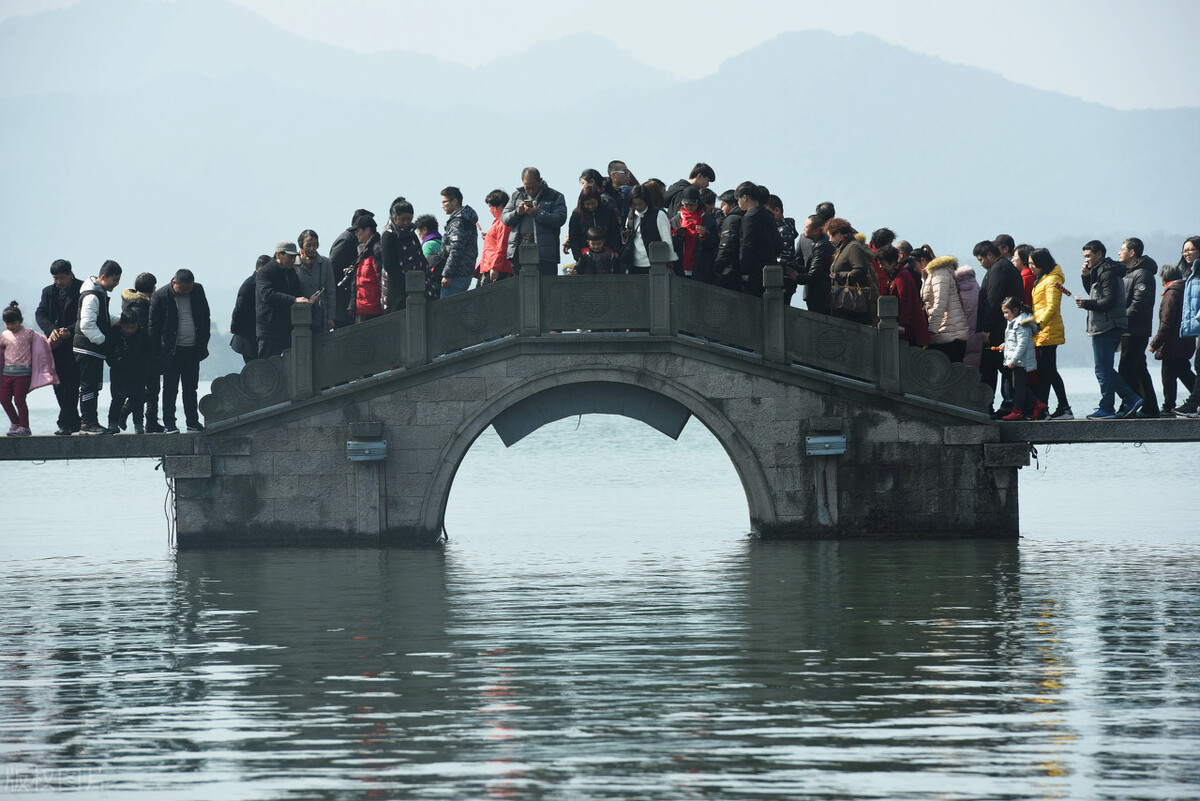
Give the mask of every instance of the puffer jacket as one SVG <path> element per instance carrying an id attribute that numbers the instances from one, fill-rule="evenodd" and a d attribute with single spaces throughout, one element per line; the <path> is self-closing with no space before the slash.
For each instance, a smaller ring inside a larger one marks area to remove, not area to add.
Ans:
<path id="1" fill-rule="evenodd" d="M 446 262 L 443 272 L 443 278 L 454 278 L 469 277 L 473 275 L 478 255 L 478 234 L 477 229 L 478 215 L 470 206 L 464 205 L 449 216 L 443 230 L 443 245 L 447 250 Z"/>
<path id="2" fill-rule="evenodd" d="M 1030 372 L 1036 370 L 1036 354 L 1034 340 L 1038 325 L 1030 313 L 1023 313 L 1012 320 L 1007 322 L 1003 350 L 1003 358 L 1005 365 L 1021 367 Z"/>
<path id="3" fill-rule="evenodd" d="M 963 301 L 959 295 L 955 272 L 958 268 L 958 260 L 951 255 L 932 259 L 926 266 L 926 280 L 922 283 L 921 296 L 929 322 L 930 342 L 934 344 L 942 344 L 960 340 L 968 342 L 971 331 Z"/>
<path id="4" fill-rule="evenodd" d="M 1034 341 L 1037 347 L 1057 346 L 1065 344 L 1065 329 L 1061 312 L 1062 291 L 1054 284 L 1064 283 L 1065 279 L 1061 266 L 1055 265 L 1053 269 L 1037 281 L 1032 291 L 1034 317 L 1040 329 Z"/>
<path id="5" fill-rule="evenodd" d="M 975 271 L 972 267 L 964 265 L 958 268 L 954 274 L 969 330 L 968 346 L 962 363 L 978 368 L 980 364 L 982 351 L 982 336 L 977 328 L 979 301 L 979 297 L 981 290 Z"/>
<path id="6" fill-rule="evenodd" d="M 1195 352 L 1196 338 L 1191 336 L 1181 337 L 1179 334 L 1182 312 L 1184 281 L 1176 279 L 1166 286 L 1162 294 L 1159 317 L 1160 322 L 1158 331 L 1150 343 L 1150 347 L 1159 359 L 1190 359 Z"/>
<path id="7" fill-rule="evenodd" d="M 1128 268 L 1124 278 L 1124 285 L 1128 325 L 1128 334 L 1135 336 L 1150 336 L 1152 332 L 1156 285 L 1155 278 L 1158 268 L 1156 261 L 1147 256 L 1142 256 L 1132 267 Z"/>
<path id="8" fill-rule="evenodd" d="M 1183 289 L 1183 296 L 1180 331 L 1180 337 L 1196 336 L 1200 335 L 1200 271 L 1194 270 L 1187 279 Z"/>
<path id="9" fill-rule="evenodd" d="M 1110 259 L 1106 258 L 1082 278 L 1083 287 L 1089 292 L 1089 298 L 1083 300 L 1082 308 L 1088 310 L 1087 325 L 1087 335 L 1095 336 L 1113 329 L 1127 330 L 1128 323 L 1123 277 L 1123 267 Z"/>

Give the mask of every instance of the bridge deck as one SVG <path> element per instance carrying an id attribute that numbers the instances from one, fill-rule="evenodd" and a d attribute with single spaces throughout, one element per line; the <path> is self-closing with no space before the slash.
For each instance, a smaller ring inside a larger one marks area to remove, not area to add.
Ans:
<path id="1" fill-rule="evenodd" d="M 152 458 L 194 454 L 198 447 L 203 448 L 203 441 L 194 433 L 167 434 L 86 436 L 59 436 L 49 435 L 26 437 L 5 437 L 0 440 L 0 461 L 36 461 L 86 459 Z"/>
<path id="2" fill-rule="evenodd" d="M 1005 422 L 997 424 L 1002 442 L 1042 444 L 1133 443 L 1200 442 L 1200 419 L 1172 418 L 1154 419 L 1112 420 L 1085 420 Z"/>

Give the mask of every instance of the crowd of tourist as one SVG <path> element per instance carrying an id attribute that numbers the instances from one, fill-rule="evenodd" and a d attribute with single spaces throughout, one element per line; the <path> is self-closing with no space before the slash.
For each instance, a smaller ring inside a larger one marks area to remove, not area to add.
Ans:
<path id="1" fill-rule="evenodd" d="M 669 266 L 678 277 L 754 295 L 763 293 L 763 267 L 781 265 L 788 303 L 798 290 L 808 311 L 873 326 L 880 295 L 897 297 L 899 336 L 908 346 L 940 350 L 952 361 L 976 366 L 994 398 L 992 417 L 1008 421 L 1074 418 L 1057 365 L 1057 350 L 1067 339 L 1060 308 L 1065 295 L 1086 312 L 1101 400 L 1089 419 L 1199 417 L 1200 390 L 1192 366 L 1200 324 L 1200 277 L 1194 269 L 1200 237 L 1186 239 L 1178 265 L 1157 266 L 1137 237 L 1124 240 L 1114 261 L 1099 240 L 1084 243 L 1080 297 L 1068 290 L 1066 273 L 1047 249 L 1019 243 L 1006 233 L 975 244 L 972 255 L 984 270 L 981 283 L 974 268 L 924 245 L 915 247 L 885 227 L 865 236 L 824 201 L 798 226 L 776 194 L 748 180 L 718 195 L 714 168 L 701 162 L 671 186 L 657 179 L 638 182 L 624 161 L 614 160 L 605 173 L 584 169 L 574 207 L 530 166 L 513 192 L 495 189 L 483 198 L 492 219 L 485 229 L 457 186 L 440 192 L 444 224 L 400 196 L 391 203 L 382 229 L 371 211 L 357 208 L 324 257 L 317 232 L 307 229 L 260 258 L 237 292 L 230 328 L 231 346 L 247 362 L 279 355 L 290 345 L 293 305 L 311 306 L 313 331 L 331 331 L 405 308 L 405 274 L 420 270 L 428 299 L 448 297 L 534 269 L 544 276 L 647 274 L 652 243 L 668 243 Z M 52 384 L 59 402 L 58 435 L 115 433 L 133 423 L 135 433 L 177 432 L 176 399 L 181 390 L 186 430 L 203 431 L 197 408 L 198 365 L 208 355 L 209 309 L 202 285 L 184 268 L 161 288 L 151 273 L 141 273 L 121 296 L 120 314 L 109 304 L 123 271 L 110 260 L 85 281 L 75 278 L 70 261 L 56 260 L 34 316 L 41 333 L 26 327 L 16 300 L 3 313 L 6 330 L 0 336 L 1 402 L 12 423 L 9 436 L 30 435 L 26 395 L 31 389 Z M 110 402 L 105 422 L 98 415 L 104 363 L 110 367 Z M 1162 406 L 1147 365 L 1147 353 L 1161 361 Z M 536 245 L 537 262 L 521 263 L 520 245 Z M 1162 293 L 1157 331 L 1153 324 L 1158 275 Z M 1188 395 L 1177 405 L 1179 383 Z"/>

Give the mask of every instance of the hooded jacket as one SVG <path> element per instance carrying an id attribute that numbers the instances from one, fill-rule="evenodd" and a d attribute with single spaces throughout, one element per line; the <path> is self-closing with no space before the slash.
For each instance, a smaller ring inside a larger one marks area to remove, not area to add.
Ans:
<path id="1" fill-rule="evenodd" d="M 1023 368 L 1028 372 L 1036 371 L 1036 355 L 1034 339 L 1037 329 L 1037 325 L 1032 315 L 1028 313 L 1023 313 L 1006 323 L 1003 353 L 1003 360 L 1005 364 Z"/>
<path id="2" fill-rule="evenodd" d="M 523 184 L 514 191 L 502 214 L 503 223 L 512 229 L 506 254 L 509 259 L 516 260 L 522 237 L 531 236 L 538 247 L 539 261 L 556 264 L 560 263 L 559 232 L 569 216 L 564 196 L 544 182 L 537 197 L 531 197 L 525 190 Z M 533 200 L 537 206 L 534 215 L 519 215 L 516 210 L 522 202 Z"/>
<path id="3" fill-rule="evenodd" d="M 1037 347 L 1057 346 L 1065 344 L 1065 329 L 1061 312 L 1062 291 L 1055 285 L 1065 282 L 1065 276 L 1060 265 L 1055 265 L 1053 269 L 1036 282 L 1032 291 L 1032 305 L 1034 318 L 1040 328 L 1034 342 Z"/>
<path id="4" fill-rule="evenodd" d="M 1184 281 L 1176 279 L 1166 286 L 1162 294 L 1159 315 L 1159 328 L 1150 344 L 1150 348 L 1155 352 L 1157 357 L 1163 359 L 1190 359 L 1196 350 L 1196 337 L 1179 335 L 1182 318 Z"/>
<path id="5" fill-rule="evenodd" d="M 982 335 L 977 329 L 979 298 L 981 290 L 974 268 L 961 264 L 954 273 L 954 276 L 958 289 L 969 331 L 969 335 L 966 352 L 962 363 L 978 368 L 980 364 L 982 351 Z"/>
<path id="6" fill-rule="evenodd" d="M 1087 336 L 1095 336 L 1114 329 L 1125 331 L 1128 327 L 1128 323 L 1122 266 L 1106 257 L 1086 275 L 1082 277 L 1083 288 L 1089 292 L 1089 298 L 1083 300 L 1082 308 L 1088 310 L 1087 325 Z"/>
<path id="7" fill-rule="evenodd" d="M 1152 332 L 1156 287 L 1155 276 L 1159 267 L 1154 259 L 1143 255 L 1133 266 L 1127 269 L 1123 280 L 1126 299 L 1126 307 L 1129 335 L 1150 337 Z"/>
<path id="8" fill-rule="evenodd" d="M 464 205 L 449 216 L 443 229 L 443 245 L 446 249 L 446 261 L 442 274 L 444 278 L 456 278 L 469 277 L 473 275 L 478 255 L 478 235 L 477 230 L 478 216 L 471 206 Z"/>
<path id="9" fill-rule="evenodd" d="M 131 288 L 126 288 L 121 295 L 121 308 L 123 313 L 132 312 L 137 316 L 140 330 L 148 333 L 149 323 L 149 317 L 151 296 L 137 291 Z"/>
<path id="10" fill-rule="evenodd" d="M 934 344 L 943 344 L 959 340 L 967 342 L 971 332 L 965 306 L 960 294 L 956 278 L 956 271 L 959 267 L 957 259 L 952 256 L 942 256 L 931 260 L 925 267 L 926 279 L 922 284 L 920 293 L 928 319 L 930 342 Z"/>

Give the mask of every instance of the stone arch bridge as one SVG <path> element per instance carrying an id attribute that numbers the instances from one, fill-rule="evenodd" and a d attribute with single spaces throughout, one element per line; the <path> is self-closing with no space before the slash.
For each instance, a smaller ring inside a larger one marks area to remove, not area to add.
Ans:
<path id="1" fill-rule="evenodd" d="M 274 544 L 367 545 L 438 540 L 455 471 L 473 441 L 490 425 L 508 446 L 547 422 L 578 414 L 603 413 L 631 416 L 674 438 L 693 416 L 713 433 L 728 454 L 744 487 L 752 528 L 764 537 L 920 536 L 925 537 L 1016 537 L 1018 530 L 1016 470 L 1028 462 L 1028 445 L 1003 443 L 985 413 L 991 396 L 974 369 L 898 342 L 895 299 L 881 298 L 879 327 L 864 326 L 784 306 L 779 267 L 766 268 L 764 297 L 753 297 L 678 278 L 667 269 L 660 249 L 648 276 L 544 277 L 526 269 L 515 278 L 435 302 L 425 301 L 423 275 L 408 274 L 406 309 L 328 334 L 312 335 L 308 307 L 293 307 L 293 345 L 283 356 L 249 363 L 239 374 L 216 379 L 200 405 L 209 428 L 192 453 L 166 456 L 166 470 L 174 479 L 180 547 Z"/>

